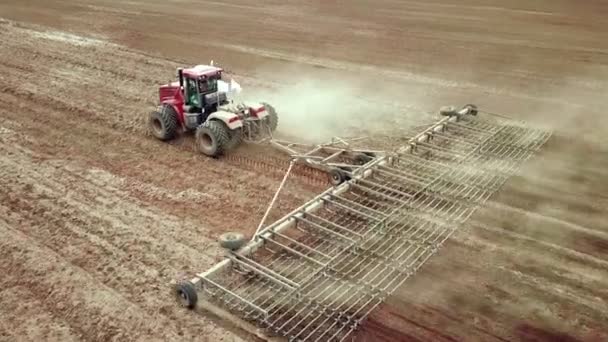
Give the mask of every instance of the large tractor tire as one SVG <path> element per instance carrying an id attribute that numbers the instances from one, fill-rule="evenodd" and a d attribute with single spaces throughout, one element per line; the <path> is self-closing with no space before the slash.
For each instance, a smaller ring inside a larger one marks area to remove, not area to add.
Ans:
<path id="1" fill-rule="evenodd" d="M 230 139 L 229 131 L 227 127 L 223 122 L 216 120 L 208 120 L 198 127 L 195 134 L 197 149 L 202 153 L 208 156 L 213 157 L 219 156 L 225 151 Z"/>
<path id="2" fill-rule="evenodd" d="M 177 114 L 173 107 L 167 105 L 163 105 L 160 111 L 154 111 L 150 113 L 148 123 L 151 132 L 158 140 L 165 141 L 173 139 L 176 136 L 178 124 L 177 123 Z"/>
<path id="3" fill-rule="evenodd" d="M 269 104 L 267 103 L 262 103 L 264 106 L 269 115 L 268 116 L 265 120 L 267 120 L 268 125 L 270 128 L 271 132 L 274 132 L 278 126 L 278 115 L 275 108 Z"/>
<path id="4" fill-rule="evenodd" d="M 229 130 L 229 139 L 226 145 L 225 150 L 231 150 L 239 146 L 243 141 L 243 134 L 244 134 L 242 129 L 236 129 L 234 130 Z"/>

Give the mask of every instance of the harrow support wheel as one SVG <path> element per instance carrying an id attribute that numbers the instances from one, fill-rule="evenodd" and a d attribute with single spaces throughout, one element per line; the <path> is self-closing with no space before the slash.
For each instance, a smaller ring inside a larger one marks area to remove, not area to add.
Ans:
<path id="1" fill-rule="evenodd" d="M 366 164 L 374 158 L 364 153 L 355 153 L 353 156 L 353 162 L 355 165 L 359 165 L 362 166 Z"/>
<path id="2" fill-rule="evenodd" d="M 469 113 L 474 116 L 478 114 L 478 107 L 476 105 L 472 104 L 468 104 L 463 107 L 465 108 L 469 108 Z"/>
<path id="3" fill-rule="evenodd" d="M 216 120 L 209 120 L 200 125 L 196 130 L 195 137 L 197 149 L 202 153 L 208 156 L 213 157 L 221 155 L 225 150 L 228 145 L 230 138 L 229 130 L 224 123 Z"/>
<path id="4" fill-rule="evenodd" d="M 339 169 L 335 168 L 334 168 L 330 170 L 329 169 L 328 175 L 330 183 L 334 186 L 337 186 L 348 180 L 348 177 L 345 172 Z"/>
<path id="5" fill-rule="evenodd" d="M 181 305 L 189 309 L 194 309 L 196 306 L 198 300 L 198 296 L 196 290 L 194 286 L 191 282 L 187 281 L 188 282 L 182 282 L 178 284 L 176 290 L 176 294 Z"/>
<path id="6" fill-rule="evenodd" d="M 244 235 L 239 233 L 228 232 L 223 234 L 219 237 L 219 243 L 221 247 L 230 250 L 236 250 L 243 246 L 246 241 Z"/>
<path id="7" fill-rule="evenodd" d="M 176 136 L 177 130 L 177 114 L 173 107 L 167 105 L 163 105 L 160 111 L 154 111 L 150 113 L 148 120 L 148 125 L 151 132 L 156 138 L 162 141 L 166 141 L 172 139 Z"/>

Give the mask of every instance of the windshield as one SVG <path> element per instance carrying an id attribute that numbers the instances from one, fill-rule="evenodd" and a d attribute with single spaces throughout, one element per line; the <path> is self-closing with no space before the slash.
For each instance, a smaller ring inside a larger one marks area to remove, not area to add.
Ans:
<path id="1" fill-rule="evenodd" d="M 206 93 L 213 92 L 217 91 L 217 83 L 218 77 L 209 77 L 211 78 L 201 79 L 199 81 L 199 92 L 202 93 Z"/>

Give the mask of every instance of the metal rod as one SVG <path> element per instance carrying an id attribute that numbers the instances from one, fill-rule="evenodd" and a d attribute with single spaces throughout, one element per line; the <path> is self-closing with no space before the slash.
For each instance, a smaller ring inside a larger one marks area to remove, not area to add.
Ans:
<path id="1" fill-rule="evenodd" d="M 202 281 L 207 283 L 236 298 L 249 306 L 257 311 L 258 311 L 264 315 L 264 317 L 268 317 L 268 312 L 260 307 L 244 298 L 236 293 L 233 292 L 208 278 L 204 276 L 201 276 Z"/>
<path id="2" fill-rule="evenodd" d="M 319 216 L 317 216 L 311 213 L 306 213 L 305 217 L 310 217 L 314 219 L 322 222 L 335 228 L 348 233 L 356 236 L 360 238 L 362 235 L 348 228 L 342 226 L 338 224 L 326 219 Z"/>
<path id="3" fill-rule="evenodd" d="M 398 194 L 403 197 L 407 198 L 411 198 L 413 196 L 412 195 L 401 191 L 394 188 L 390 188 L 372 181 L 368 179 L 358 179 L 355 181 L 361 183 L 365 184 L 369 184 L 376 187 L 383 189 L 390 192 Z"/>
<path id="4" fill-rule="evenodd" d="M 351 185 L 361 190 L 362 191 L 370 193 L 388 200 L 402 204 L 406 202 L 401 199 L 372 189 L 361 185 L 356 183 L 352 183 Z"/>
<path id="5" fill-rule="evenodd" d="M 385 214 L 377 210 L 372 208 L 345 198 L 338 195 L 331 195 L 330 197 L 344 202 L 352 206 L 371 211 L 372 212 L 381 216 L 385 216 Z M 366 214 L 365 212 L 361 212 L 362 214 L 370 216 L 370 218 L 373 218 L 378 219 L 371 215 Z M 350 209 L 357 210 L 353 208 L 352 208 Z M 335 201 L 332 203 L 336 203 Z"/>
<path id="6" fill-rule="evenodd" d="M 228 256 L 232 261 L 250 269 L 255 272 L 278 284 L 291 289 L 300 287 L 299 284 L 256 262 L 242 255 L 236 253 L 232 253 Z"/>
<path id="7" fill-rule="evenodd" d="M 266 242 L 270 242 L 294 254 L 300 257 L 318 265 L 323 267 L 325 264 L 298 251 L 290 247 L 280 243 L 270 238 L 262 237 Z"/>
<path id="8" fill-rule="evenodd" d="M 319 224 L 306 219 L 301 217 L 297 217 L 296 219 L 316 228 L 337 236 L 341 238 L 349 241 L 354 244 L 355 240 L 335 231 L 332 230 Z"/>
<path id="9" fill-rule="evenodd" d="M 274 204 L 278 197 L 295 163 L 295 160 L 291 160 L 289 167 L 283 178 L 281 183 L 280 184 L 263 217 L 254 234 L 252 239 L 254 239 L 258 237 L 259 232 L 266 220 L 266 219 L 274 205 Z"/>
<path id="10" fill-rule="evenodd" d="M 321 256 L 327 259 L 331 259 L 331 257 L 327 255 L 320 251 L 316 250 L 316 249 L 309 246 L 289 237 L 280 233 L 274 233 L 275 235 L 280 237 L 298 246 L 308 250 Z"/>

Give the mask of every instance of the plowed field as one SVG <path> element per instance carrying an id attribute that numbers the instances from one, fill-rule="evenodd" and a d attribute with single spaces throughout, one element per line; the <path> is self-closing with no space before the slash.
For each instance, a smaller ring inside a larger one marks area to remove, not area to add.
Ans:
<path id="1" fill-rule="evenodd" d="M 474 103 L 489 111 L 504 113 L 556 130 L 553 138 L 451 242 L 364 324 L 355 339 L 365 341 L 608 341 L 608 120 L 604 109 L 608 88 L 608 4 L 601 1 L 448 1 L 232 1 L 4 0 L 0 6 L 0 340 L 101 341 L 155 340 L 252 341 L 251 337 L 201 311 L 187 312 L 174 302 L 171 283 L 212 266 L 222 255 L 215 239 L 227 229 L 253 234 L 290 161 L 266 146 L 245 145 L 226 158 L 210 159 L 195 153 L 190 135 L 167 144 L 156 141 L 145 132 L 146 115 L 156 104 L 157 86 L 173 78 L 177 66 L 220 62 L 242 85 L 246 96 L 274 103 L 281 115 L 279 131 L 286 136 L 308 141 L 363 131 L 370 133 L 424 122 L 440 105 Z M 327 187 L 325 175 L 298 166 L 269 219 L 273 220 Z"/>

